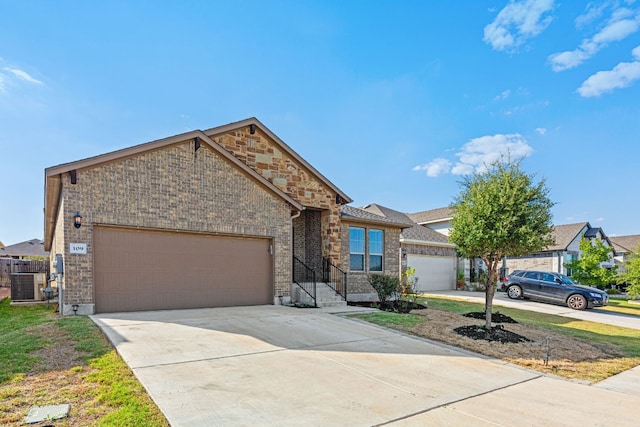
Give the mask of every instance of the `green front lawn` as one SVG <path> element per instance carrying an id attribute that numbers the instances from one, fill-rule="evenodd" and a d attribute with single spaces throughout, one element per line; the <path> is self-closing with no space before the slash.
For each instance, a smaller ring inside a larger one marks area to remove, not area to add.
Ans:
<path id="1" fill-rule="evenodd" d="M 608 306 L 596 309 L 600 310 L 618 313 L 630 315 L 640 316 L 640 303 L 633 303 L 627 300 L 619 299 L 612 299 L 610 298 Z"/>
<path id="2" fill-rule="evenodd" d="M 167 421 L 128 367 L 92 321 L 84 316 L 63 318 L 42 306 L 28 306 L 12 307 L 7 299 L 0 304 L 0 361 L 0 415 L 0 425 L 23 425 L 22 420 L 31 406 L 71 403 L 70 417 L 55 422 L 56 426 L 82 425 L 87 426 L 168 426 Z"/>

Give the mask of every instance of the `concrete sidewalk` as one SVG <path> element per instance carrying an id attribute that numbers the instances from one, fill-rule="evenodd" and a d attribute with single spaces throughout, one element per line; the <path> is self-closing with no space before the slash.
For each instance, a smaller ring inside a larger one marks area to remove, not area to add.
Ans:
<path id="1" fill-rule="evenodd" d="M 328 425 L 369 426 L 373 425 L 558 426 L 594 426 L 598 425 L 637 426 L 640 415 L 640 396 L 618 392 L 620 386 L 600 388 L 543 376 L 538 373 L 431 342 L 324 312 L 320 309 L 300 309 L 278 306 L 261 306 L 96 315 L 92 317 L 113 343 L 173 426 L 254 425 Z"/>

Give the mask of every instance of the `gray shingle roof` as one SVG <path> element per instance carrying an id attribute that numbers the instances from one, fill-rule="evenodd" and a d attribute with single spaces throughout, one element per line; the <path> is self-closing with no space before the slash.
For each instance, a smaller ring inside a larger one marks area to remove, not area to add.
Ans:
<path id="1" fill-rule="evenodd" d="M 49 257 L 49 252 L 44 251 L 44 242 L 39 239 L 33 239 L 31 240 L 7 246 L 0 248 L 0 257 L 30 256 Z"/>
<path id="2" fill-rule="evenodd" d="M 609 237 L 609 239 L 612 243 L 617 253 L 633 253 L 637 252 L 640 245 L 640 235 L 629 235 L 625 236 L 621 236 Z"/>
<path id="3" fill-rule="evenodd" d="M 361 208 L 364 210 L 378 215 L 382 215 L 399 223 L 403 223 L 411 226 L 402 230 L 402 237 L 408 240 L 412 240 L 441 243 L 448 243 L 447 237 L 433 230 L 415 223 L 415 222 L 410 219 L 409 215 L 377 204 L 371 204 Z"/>
<path id="4" fill-rule="evenodd" d="M 418 212 L 417 213 L 407 214 L 410 219 L 416 223 L 421 224 L 451 219 L 453 215 L 453 209 L 450 207 L 443 207 L 430 210 Z"/>
<path id="5" fill-rule="evenodd" d="M 555 244 L 551 245 L 546 249 L 549 251 L 566 250 L 569 245 L 579 234 L 585 227 L 590 227 L 588 222 L 583 222 L 579 223 L 554 226 L 553 236 L 555 240 Z"/>
<path id="6" fill-rule="evenodd" d="M 341 208 L 341 217 L 345 219 L 349 219 L 361 222 L 367 222 L 399 228 L 403 228 L 409 225 L 403 222 L 398 222 L 381 215 L 376 214 L 363 209 L 347 205 L 343 205 Z"/>
<path id="7" fill-rule="evenodd" d="M 408 225 L 413 226 L 415 225 L 415 222 L 410 219 L 407 214 L 376 204 L 369 204 L 360 209 L 383 216 L 391 220 Z"/>
<path id="8" fill-rule="evenodd" d="M 421 225 L 416 224 L 412 227 L 408 229 L 403 230 L 402 233 L 403 238 L 407 240 L 413 240 L 431 242 L 444 243 L 448 243 L 448 238 L 444 235 L 429 228 Z"/>

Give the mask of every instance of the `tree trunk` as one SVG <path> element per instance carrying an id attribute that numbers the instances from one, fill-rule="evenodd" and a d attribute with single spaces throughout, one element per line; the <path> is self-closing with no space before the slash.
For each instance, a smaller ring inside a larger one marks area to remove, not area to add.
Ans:
<path id="1" fill-rule="evenodd" d="M 488 264 L 485 260 L 488 268 L 487 281 L 485 285 L 485 329 L 490 330 L 492 326 L 492 305 L 493 299 L 495 292 L 495 279 L 497 272 L 496 272 L 498 261 L 492 260 Z"/>

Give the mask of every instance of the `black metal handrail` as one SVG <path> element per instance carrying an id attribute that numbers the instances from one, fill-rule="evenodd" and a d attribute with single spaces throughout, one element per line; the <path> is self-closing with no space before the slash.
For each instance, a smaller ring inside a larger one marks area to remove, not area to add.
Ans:
<path id="1" fill-rule="evenodd" d="M 347 273 L 342 270 L 331 262 L 327 257 L 323 257 L 322 268 L 322 281 L 328 285 L 332 289 L 346 301 L 347 301 Z"/>
<path id="2" fill-rule="evenodd" d="M 293 256 L 293 282 L 297 285 L 313 299 L 314 307 L 317 307 L 316 294 L 316 272 L 295 256 Z"/>

